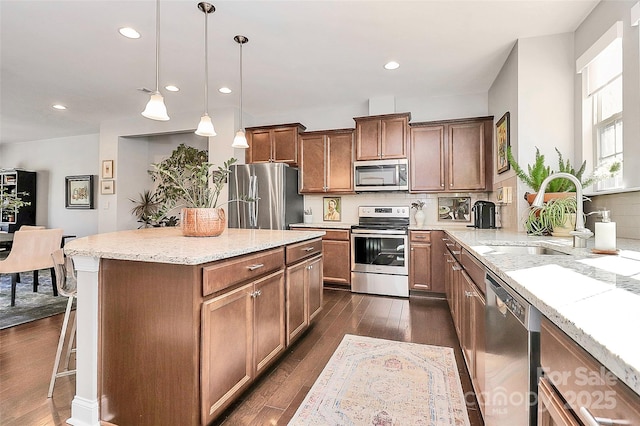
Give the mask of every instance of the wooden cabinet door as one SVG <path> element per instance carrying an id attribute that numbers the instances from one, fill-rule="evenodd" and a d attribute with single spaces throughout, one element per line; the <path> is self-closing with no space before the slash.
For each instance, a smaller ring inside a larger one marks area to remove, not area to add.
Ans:
<path id="1" fill-rule="evenodd" d="M 325 176 L 325 136 L 321 134 L 301 135 L 300 150 L 300 193 L 320 193 L 325 192 L 326 187 Z"/>
<path id="2" fill-rule="evenodd" d="M 249 146 L 246 156 L 246 163 L 257 163 L 270 162 L 272 157 L 271 132 L 267 129 L 263 130 L 253 130 L 247 132 L 247 139 Z"/>
<path id="3" fill-rule="evenodd" d="M 243 391 L 253 378 L 253 301 L 250 295 L 253 290 L 253 284 L 248 284 L 223 295 L 204 302 L 202 308 L 202 348 L 201 371 L 202 418 L 204 424 L 209 423 Z M 171 369 L 176 366 L 166 366 Z"/>
<path id="4" fill-rule="evenodd" d="M 306 262 L 305 261 L 306 277 L 306 285 L 308 297 L 307 296 L 308 304 L 308 322 L 310 323 L 321 310 L 322 309 L 323 293 L 323 259 L 321 255 Z"/>
<path id="5" fill-rule="evenodd" d="M 476 387 L 476 396 L 482 413 L 484 414 L 484 398 L 486 389 L 485 380 L 486 338 L 485 311 L 486 301 L 478 288 L 474 284 L 473 307 L 473 323 L 474 347 L 475 373 L 472 380 Z"/>
<path id="6" fill-rule="evenodd" d="M 272 130 L 272 161 L 277 162 L 284 162 L 297 167 L 298 161 L 298 149 L 297 145 L 298 141 L 298 127 L 285 127 L 283 128 L 277 128 Z"/>
<path id="7" fill-rule="evenodd" d="M 449 125 L 448 138 L 448 189 L 457 191 L 464 190 L 477 190 L 486 189 L 486 159 L 485 154 L 486 150 L 485 143 L 491 143 L 491 141 L 485 141 L 485 122 L 472 122 L 470 123 L 458 123 Z"/>
<path id="8" fill-rule="evenodd" d="M 253 295 L 254 307 L 254 361 L 256 374 L 258 374 L 272 362 L 285 348 L 285 320 L 284 271 L 279 271 L 255 282 Z"/>
<path id="9" fill-rule="evenodd" d="M 459 273 L 460 280 L 459 283 L 460 291 L 459 295 L 460 299 L 459 307 L 460 307 L 459 315 L 460 325 L 460 342 L 467 365 L 470 377 L 474 378 L 476 373 L 475 356 L 475 348 L 474 311 L 475 305 L 473 300 L 474 294 L 474 285 L 469 276 L 463 269 Z"/>
<path id="10" fill-rule="evenodd" d="M 351 276 L 350 245 L 350 241 L 323 240 L 323 254 L 324 258 L 323 275 L 323 281 L 341 285 L 349 286 Z"/>
<path id="11" fill-rule="evenodd" d="M 409 281 L 410 289 L 426 291 L 431 290 L 431 244 L 418 243 L 412 242 L 410 246 Z"/>
<path id="12" fill-rule="evenodd" d="M 377 119 L 373 119 L 371 120 L 364 120 L 356 122 L 356 160 L 376 160 L 381 158 L 381 120 Z"/>
<path id="13" fill-rule="evenodd" d="M 406 141 L 408 122 L 408 117 L 398 117 L 394 118 L 381 119 L 381 135 L 380 140 L 381 150 L 381 159 L 407 158 L 406 151 Z"/>
<path id="14" fill-rule="evenodd" d="M 410 131 L 410 157 L 409 155 L 411 177 L 410 182 L 410 191 L 415 192 L 440 191 L 445 190 L 445 126 L 441 125 L 435 125 L 424 127 L 412 127 Z"/>
<path id="15" fill-rule="evenodd" d="M 307 292 L 305 284 L 306 266 L 307 262 L 302 262 L 287 268 L 286 276 L 286 281 L 287 331 L 287 346 L 296 338 L 308 327 L 308 307 Z"/>
<path id="16" fill-rule="evenodd" d="M 328 192 L 353 192 L 353 153 L 354 139 L 353 132 L 329 134 L 326 140 L 326 150 L 327 154 L 325 167 L 326 173 L 326 183 Z"/>

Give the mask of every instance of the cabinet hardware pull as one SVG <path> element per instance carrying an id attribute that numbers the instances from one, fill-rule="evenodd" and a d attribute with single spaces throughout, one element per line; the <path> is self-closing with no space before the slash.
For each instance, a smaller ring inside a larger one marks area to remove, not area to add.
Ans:
<path id="1" fill-rule="evenodd" d="M 451 259 L 446 259 L 446 262 L 449 263 L 454 263 L 455 261 Z"/>
<path id="2" fill-rule="evenodd" d="M 257 292 L 256 290 L 257 296 L 261 296 L 262 293 L 261 290 L 257 290 Z"/>
<path id="3" fill-rule="evenodd" d="M 457 250 L 459 251 L 454 251 L 456 250 L 452 251 L 452 254 L 457 255 L 461 254 L 461 251 Z"/>
<path id="4" fill-rule="evenodd" d="M 305 250 L 303 251 L 309 252 L 314 250 L 314 247 L 308 247 L 302 250 Z"/>
<path id="5" fill-rule="evenodd" d="M 452 269 L 455 271 L 459 271 L 463 269 L 461 267 L 456 265 L 452 265 Z"/>
<path id="6" fill-rule="evenodd" d="M 467 298 L 472 297 L 476 296 L 475 295 L 475 293 L 470 291 L 465 291 L 465 295 Z"/>
<path id="7" fill-rule="evenodd" d="M 252 298 L 256 298 L 257 294 L 257 293 L 258 292 L 254 291 L 250 293 L 250 297 Z"/>
<path id="8" fill-rule="evenodd" d="M 264 264 L 260 263 L 261 264 L 254 264 L 247 267 L 247 268 L 249 271 L 253 271 L 258 269 L 264 267 Z"/>
<path id="9" fill-rule="evenodd" d="M 452 243 L 446 243 L 446 246 L 449 247 L 454 246 L 454 244 Z"/>
<path id="10" fill-rule="evenodd" d="M 607 418 L 596 417 L 591 414 L 587 407 L 580 407 L 580 413 L 584 415 L 589 426 L 602 426 L 625 425 L 630 425 L 631 423 L 626 420 L 619 420 Z"/>
<path id="11" fill-rule="evenodd" d="M 444 241 L 452 241 L 450 239 L 446 238 L 441 238 L 443 242 Z"/>

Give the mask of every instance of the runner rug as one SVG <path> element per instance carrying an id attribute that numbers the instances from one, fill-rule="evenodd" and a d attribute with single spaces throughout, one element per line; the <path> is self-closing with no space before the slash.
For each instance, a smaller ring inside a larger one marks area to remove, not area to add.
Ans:
<path id="1" fill-rule="evenodd" d="M 469 425 L 463 392 L 452 348 L 400 342 L 352 335 L 345 336 L 288 425 L 369 425 L 376 426 L 409 425 Z"/>
<path id="2" fill-rule="evenodd" d="M 27 273 L 20 274 L 22 282 L 17 284 L 16 295 L 16 302 L 14 307 L 10 306 L 11 277 L 7 274 L 0 275 L 0 330 L 29 322 L 64 312 L 69 298 L 60 296 L 56 297 L 53 296 L 51 276 L 49 270 L 39 270 L 39 284 L 37 292 L 33 293 L 33 273 Z"/>

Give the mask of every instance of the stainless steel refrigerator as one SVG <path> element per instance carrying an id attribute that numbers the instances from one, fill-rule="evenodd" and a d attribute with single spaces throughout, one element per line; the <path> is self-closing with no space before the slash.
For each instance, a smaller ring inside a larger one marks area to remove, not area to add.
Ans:
<path id="1" fill-rule="evenodd" d="M 229 199 L 234 200 L 246 196 L 253 198 L 254 202 L 231 201 L 229 208 L 229 228 L 265 229 L 287 229 L 291 223 L 301 223 L 303 219 L 303 196 L 298 193 L 298 170 L 283 163 L 261 163 L 258 164 L 235 165 L 231 167 L 231 173 L 229 177 Z"/>

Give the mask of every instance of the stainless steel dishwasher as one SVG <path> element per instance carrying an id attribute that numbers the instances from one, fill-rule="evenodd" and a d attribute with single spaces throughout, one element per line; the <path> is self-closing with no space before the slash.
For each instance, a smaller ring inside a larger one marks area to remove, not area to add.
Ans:
<path id="1" fill-rule="evenodd" d="M 540 352 L 540 312 L 525 300 L 493 273 L 487 272 L 485 280 L 486 284 L 486 308 L 485 312 L 486 328 L 485 387 L 485 426 L 504 426 L 525 425 L 533 426 L 537 424 L 537 384 L 539 376 Z"/>

